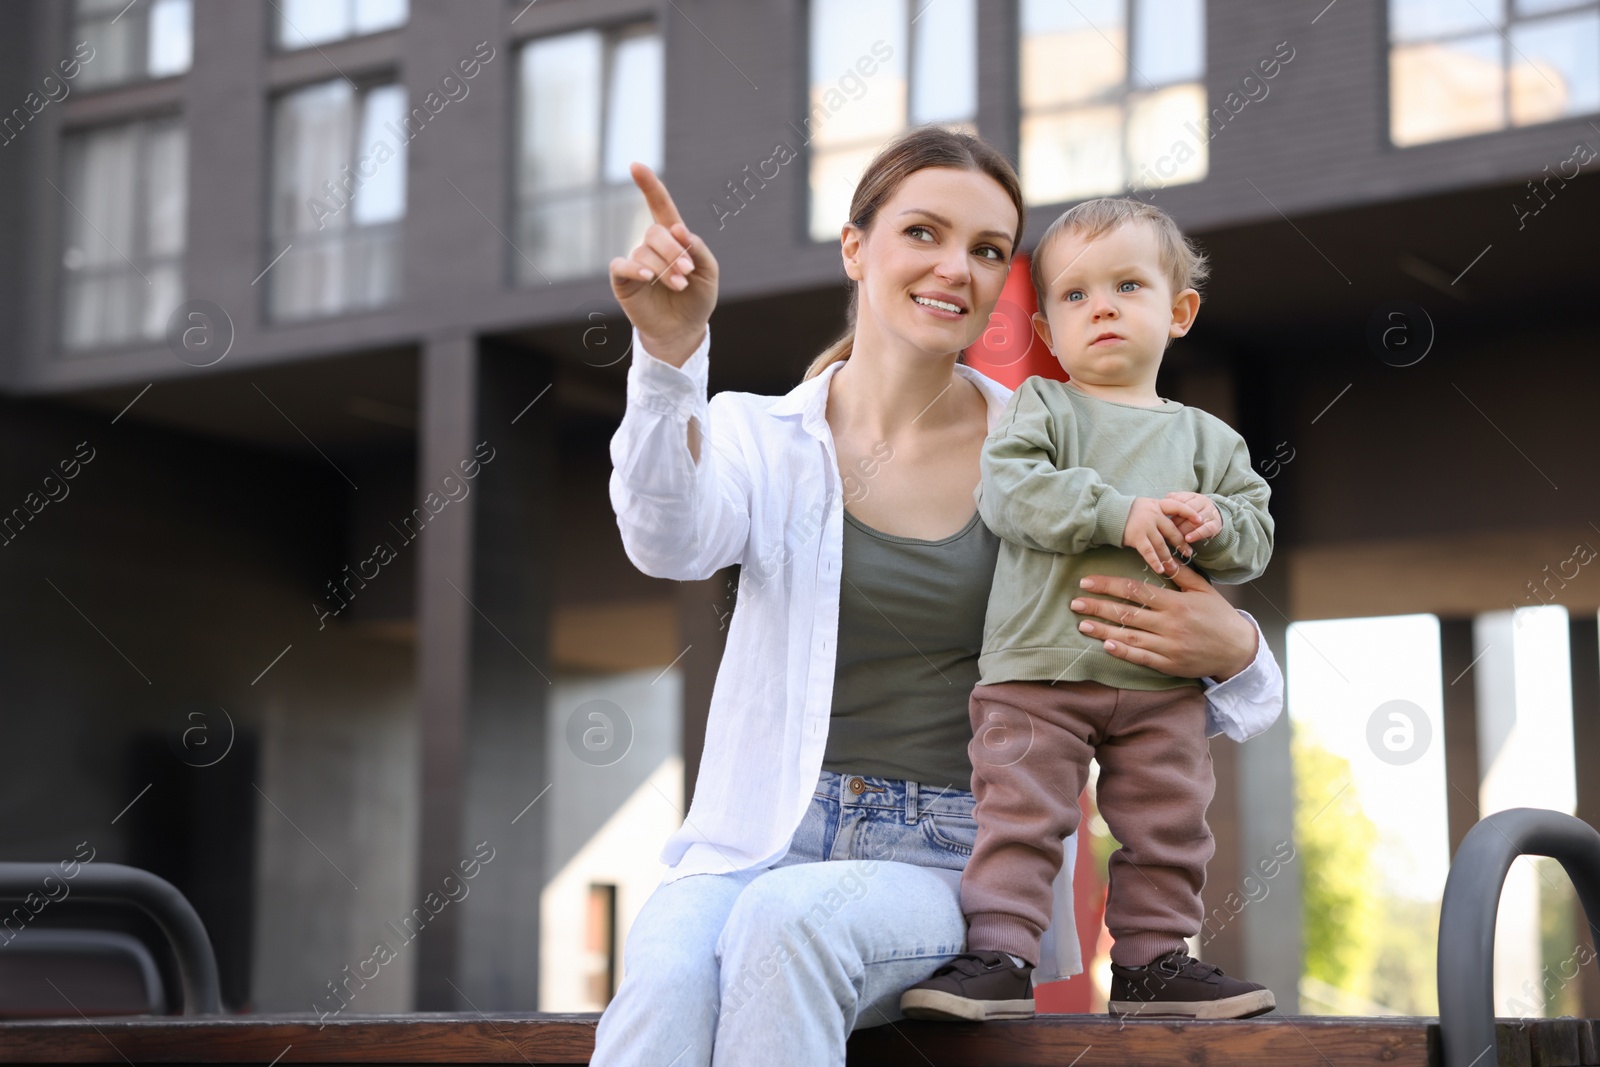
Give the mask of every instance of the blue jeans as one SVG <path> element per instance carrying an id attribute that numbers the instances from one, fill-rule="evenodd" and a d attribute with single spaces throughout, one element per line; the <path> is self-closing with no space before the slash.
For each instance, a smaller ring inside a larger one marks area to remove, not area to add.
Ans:
<path id="1" fill-rule="evenodd" d="M 849 1031 L 899 1020 L 899 995 L 965 948 L 966 925 L 959 903 L 960 876 L 975 842 L 974 796 L 966 790 L 928 790 L 913 783 L 824 772 L 786 855 L 770 868 L 690 876 L 658 886 L 638 915 L 626 942 L 624 979 L 598 1025 L 593 1067 L 735 1065 L 842 1065 Z"/>

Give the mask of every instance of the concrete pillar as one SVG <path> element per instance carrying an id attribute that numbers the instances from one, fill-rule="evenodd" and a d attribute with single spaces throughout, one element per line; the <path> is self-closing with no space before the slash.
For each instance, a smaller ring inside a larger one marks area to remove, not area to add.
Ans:
<path id="1" fill-rule="evenodd" d="M 540 940 L 539 890 L 545 884 L 546 820 L 534 802 L 551 783 L 546 746 L 546 718 L 555 677 L 549 651 L 557 547 L 555 533 L 562 505 L 556 494 L 555 432 L 558 410 L 551 388 L 554 370 L 546 361 L 519 350 L 488 347 L 480 353 L 477 425 L 471 456 L 483 461 L 475 486 L 472 583 L 470 590 L 471 678 L 462 796 L 464 836 L 456 863 L 487 843 L 495 857 L 476 880 L 461 912 L 457 983 L 466 1002 L 458 1006 L 486 1011 L 532 1010 L 537 1006 Z"/>
<path id="2" fill-rule="evenodd" d="M 1260 862 L 1274 857 L 1281 842 L 1294 843 L 1295 782 L 1291 752 L 1292 726 L 1286 710 L 1268 731 L 1238 748 L 1239 853 L 1242 871 L 1256 870 Z M 1297 863 L 1284 864 L 1272 882 L 1272 892 L 1243 911 L 1243 977 L 1266 985 L 1275 992 L 1279 1014 L 1299 1014 L 1298 985 L 1303 968 L 1301 869 Z M 1289 602 L 1287 566 L 1275 566 L 1254 583 L 1241 588 L 1238 604 L 1255 616 L 1263 636 L 1287 674 L 1287 629 L 1290 621 L 1281 611 Z"/>
<path id="3" fill-rule="evenodd" d="M 1600 828 L 1600 779 L 1594 771 L 1600 764 L 1600 626 L 1593 611 L 1572 613 L 1569 622 L 1569 642 L 1572 682 L 1573 722 L 1577 795 L 1576 817 Z M 1581 969 L 1580 1000 L 1583 1018 L 1600 1018 L 1600 964 L 1590 963 Z M 1587 921 L 1580 902 L 1577 906 L 1576 926 L 1579 944 L 1587 945 L 1592 953 L 1600 946 L 1587 930 Z"/>
<path id="4" fill-rule="evenodd" d="M 554 557 L 555 403 L 543 394 L 553 380 L 545 362 L 520 351 L 482 347 L 459 334 L 429 340 L 422 357 L 422 417 L 418 496 L 424 515 L 438 508 L 418 538 L 418 655 L 423 747 L 423 815 L 416 898 L 452 893 L 447 877 L 462 885 L 462 865 L 484 860 L 463 894 L 431 919 L 422 937 L 416 1003 L 423 1010 L 530 1010 L 537 1002 L 539 937 L 538 888 L 544 883 L 543 818 L 526 810 L 546 786 L 545 715 L 552 680 L 548 651 Z"/>
<path id="5" fill-rule="evenodd" d="M 1476 683 L 1468 668 L 1474 664 L 1473 619 L 1441 619 L 1440 624 L 1441 663 L 1443 687 L 1443 741 L 1445 753 L 1449 847 L 1453 858 L 1464 836 L 1479 819 L 1479 789 L 1481 774 L 1478 747 Z"/>
<path id="6" fill-rule="evenodd" d="M 471 607 L 458 590 L 471 591 L 473 514 L 481 499 L 476 494 L 451 504 L 428 521 L 417 537 L 417 655 L 422 798 L 417 888 L 431 885 L 461 858 L 462 781 L 465 764 L 465 733 L 470 694 Z M 478 378 L 478 353 L 472 337 L 458 334 L 430 338 L 421 352 L 418 493 L 419 504 L 473 451 Z M 444 908 L 418 936 L 415 1005 L 420 1010 L 445 1010 L 459 1003 L 451 984 L 458 976 L 457 929 L 459 909 Z"/>
<path id="7" fill-rule="evenodd" d="M 1479 764 L 1481 772 L 1478 801 L 1482 814 L 1486 815 L 1527 803 L 1520 783 L 1512 781 L 1504 769 L 1516 760 L 1518 718 L 1515 653 L 1516 633 L 1513 612 L 1493 612 L 1478 617 L 1474 627 L 1474 655 L 1477 660 L 1472 676 L 1476 684 Z M 1540 969 L 1542 965 L 1539 906 L 1540 884 L 1536 871 L 1527 860 L 1512 865 L 1502 888 L 1497 918 L 1493 970 L 1496 1014 L 1518 1016 L 1537 1013 Z M 1525 991 L 1522 983 L 1532 980 L 1534 992 Z"/>

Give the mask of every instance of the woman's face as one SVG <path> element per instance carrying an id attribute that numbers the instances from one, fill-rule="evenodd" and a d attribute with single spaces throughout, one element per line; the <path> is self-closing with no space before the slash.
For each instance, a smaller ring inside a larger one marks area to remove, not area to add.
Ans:
<path id="1" fill-rule="evenodd" d="M 858 342 L 864 334 L 880 342 L 897 343 L 942 356 L 969 347 L 986 327 L 1007 278 L 1018 214 L 1003 186 L 981 171 L 939 167 L 920 170 L 907 177 L 882 207 L 866 233 L 847 223 L 841 247 L 847 275 L 858 282 Z"/>

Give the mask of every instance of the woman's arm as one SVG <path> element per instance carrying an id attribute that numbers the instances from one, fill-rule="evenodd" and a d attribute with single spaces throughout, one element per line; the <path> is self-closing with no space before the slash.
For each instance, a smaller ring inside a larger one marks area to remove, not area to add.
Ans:
<path id="1" fill-rule="evenodd" d="M 609 448 L 613 466 L 609 489 L 626 553 L 639 569 L 650 576 L 681 580 L 701 580 L 741 558 L 748 537 L 751 488 L 747 464 L 737 442 L 731 400 L 720 395 L 707 401 L 709 317 L 716 303 L 718 265 L 703 241 L 686 228 L 664 184 L 643 164 L 633 164 L 632 173 L 655 219 L 640 246 L 609 264 L 613 292 L 633 325 L 633 360 L 627 375 L 627 407 Z"/>
<path id="2" fill-rule="evenodd" d="M 720 394 L 707 402 L 709 331 L 680 368 L 652 356 L 635 330 L 624 417 L 609 446 L 613 469 L 608 489 L 627 556 L 643 572 L 654 577 L 698 581 L 741 559 L 748 537 L 751 487 L 746 462 L 729 429 L 734 412 L 718 411 L 726 402 Z M 693 448 L 697 427 L 707 438 Z"/>
<path id="3" fill-rule="evenodd" d="M 1091 576 L 1083 580 L 1086 590 L 1109 595 L 1120 600 L 1084 597 L 1073 600 L 1072 610 L 1087 617 L 1079 627 L 1085 634 L 1103 640 L 1107 653 L 1180 677 L 1213 679 L 1209 692 L 1208 734 L 1222 732 L 1237 741 L 1264 732 L 1281 713 L 1283 690 L 1281 670 L 1252 617 L 1235 609 L 1191 568 L 1181 566 L 1171 578 L 1179 588 L 1169 589 L 1126 578 Z"/>

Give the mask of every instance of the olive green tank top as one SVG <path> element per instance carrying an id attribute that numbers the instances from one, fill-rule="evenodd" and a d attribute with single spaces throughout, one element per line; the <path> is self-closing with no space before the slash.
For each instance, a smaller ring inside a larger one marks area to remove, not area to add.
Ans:
<path id="1" fill-rule="evenodd" d="M 846 511 L 844 517 L 837 655 L 832 710 L 822 769 L 835 772 L 913 781 L 935 788 L 971 788 L 969 696 L 978 679 L 986 611 L 1000 543 L 975 512 L 963 529 L 939 541 L 899 537 L 873 529 Z"/>

